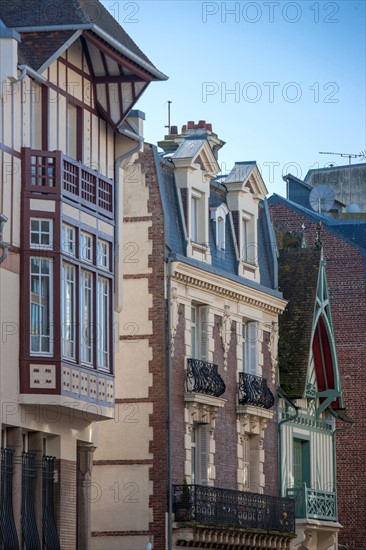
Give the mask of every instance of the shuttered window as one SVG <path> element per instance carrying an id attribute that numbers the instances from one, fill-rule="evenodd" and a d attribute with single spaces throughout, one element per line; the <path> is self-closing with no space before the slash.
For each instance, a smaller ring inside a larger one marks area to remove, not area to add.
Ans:
<path id="1" fill-rule="evenodd" d="M 257 322 L 243 322 L 242 329 L 242 351 L 243 371 L 249 374 L 258 375 L 258 348 L 259 330 Z"/>
<path id="2" fill-rule="evenodd" d="M 197 306 L 193 305 L 191 308 L 191 354 L 193 359 L 200 359 L 204 361 L 208 361 L 208 338 L 209 334 L 208 327 L 208 306 Z"/>
<path id="3" fill-rule="evenodd" d="M 250 484 L 250 443 L 249 436 L 245 436 L 243 440 L 243 480 L 244 488 L 245 490 L 249 490 Z"/>

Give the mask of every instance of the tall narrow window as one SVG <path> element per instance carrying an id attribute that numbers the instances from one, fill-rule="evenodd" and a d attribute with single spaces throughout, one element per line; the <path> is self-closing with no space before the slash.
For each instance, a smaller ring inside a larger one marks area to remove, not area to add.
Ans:
<path id="1" fill-rule="evenodd" d="M 31 260 L 31 286 L 30 321 L 31 353 L 36 354 L 52 354 L 52 260 L 33 257 Z"/>
<path id="2" fill-rule="evenodd" d="M 250 374 L 257 375 L 258 373 L 258 346 L 259 330 L 257 322 L 248 322 L 244 321 L 242 325 L 242 352 L 243 372 Z"/>
<path id="3" fill-rule="evenodd" d="M 64 356 L 71 359 L 75 359 L 76 334 L 75 303 L 75 267 L 67 263 L 63 263 L 62 274 L 62 331 L 63 353 Z"/>
<path id="4" fill-rule="evenodd" d="M 81 259 L 85 261 L 92 262 L 93 260 L 93 238 L 91 234 L 81 231 L 80 234 L 80 248 L 79 252 L 80 258 Z"/>
<path id="5" fill-rule="evenodd" d="M 110 246 L 108 242 L 101 239 L 98 239 L 97 260 L 97 265 L 105 269 L 109 269 L 110 267 L 110 261 L 109 248 Z"/>
<path id="6" fill-rule="evenodd" d="M 310 441 L 294 438 L 293 443 L 293 476 L 294 486 L 301 487 L 306 482 L 307 488 L 311 487 L 310 472 Z"/>
<path id="7" fill-rule="evenodd" d="M 248 224 L 247 220 L 243 219 L 242 222 L 241 226 L 242 238 L 242 257 L 243 261 L 247 261 L 248 259 L 248 234 L 247 236 L 248 230 Z"/>
<path id="8" fill-rule="evenodd" d="M 81 285 L 80 308 L 81 345 L 81 362 L 91 364 L 93 361 L 93 324 L 92 320 L 93 310 L 93 277 L 91 272 L 82 269 L 81 276 Z"/>
<path id="9" fill-rule="evenodd" d="M 198 220 L 197 216 L 198 214 L 198 198 L 193 196 L 191 198 L 191 240 L 194 242 L 198 242 Z"/>
<path id="10" fill-rule="evenodd" d="M 243 482 L 244 488 L 245 490 L 249 490 L 250 486 L 250 443 L 249 436 L 244 436 L 243 441 Z"/>
<path id="11" fill-rule="evenodd" d="M 109 356 L 110 348 L 109 344 L 110 326 L 109 314 L 110 308 L 110 291 L 108 279 L 100 277 L 98 279 L 98 306 L 97 319 L 98 325 L 97 329 L 98 347 L 98 366 L 103 369 L 109 370 Z"/>
<path id="12" fill-rule="evenodd" d="M 74 257 L 76 252 L 75 235 L 75 228 L 71 226 L 64 223 L 62 227 L 61 250 L 70 255 Z"/>
<path id="13" fill-rule="evenodd" d="M 208 306 L 200 305 L 201 306 L 192 305 L 191 310 L 191 350 L 192 358 L 208 361 Z"/>
<path id="14" fill-rule="evenodd" d="M 225 222 L 224 218 L 220 216 L 220 217 L 217 218 L 217 248 L 220 250 L 225 250 Z"/>
<path id="15" fill-rule="evenodd" d="M 191 434 L 191 474 L 192 484 L 204 485 L 208 485 L 209 447 L 209 437 L 208 426 L 204 424 L 198 424 L 193 426 Z"/>

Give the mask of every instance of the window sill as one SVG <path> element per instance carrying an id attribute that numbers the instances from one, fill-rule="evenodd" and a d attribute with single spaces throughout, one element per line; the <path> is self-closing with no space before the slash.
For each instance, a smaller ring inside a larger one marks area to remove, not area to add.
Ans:
<path id="1" fill-rule="evenodd" d="M 236 410 L 237 414 L 245 414 L 260 417 L 269 420 L 273 419 L 274 413 L 272 410 L 261 408 L 263 407 L 258 407 L 250 405 L 237 405 Z"/>
<path id="2" fill-rule="evenodd" d="M 197 403 L 211 406 L 217 408 L 223 408 L 227 400 L 222 398 L 206 395 L 201 393 L 197 393 L 185 392 L 184 397 L 185 402 Z"/>

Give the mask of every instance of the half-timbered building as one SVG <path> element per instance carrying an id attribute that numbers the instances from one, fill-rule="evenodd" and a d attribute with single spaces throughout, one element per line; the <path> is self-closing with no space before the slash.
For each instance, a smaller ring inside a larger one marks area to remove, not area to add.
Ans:
<path id="1" fill-rule="evenodd" d="M 0 276 L 1 305 L 0 314 L 2 333 L 0 359 L 1 389 L 1 461 L 0 544 L 2 548 L 46 548 L 71 550 L 89 547 L 90 521 L 90 504 L 100 488 L 90 482 L 94 444 L 93 422 L 114 418 L 114 360 L 116 312 L 121 309 L 122 229 L 120 222 L 122 187 L 126 184 L 125 169 L 142 145 L 140 112 L 130 111 L 150 82 L 166 79 L 98 1 L 70 0 L 52 3 L 42 0 L 3 0 L 0 4 L 0 174 L 1 255 Z"/>

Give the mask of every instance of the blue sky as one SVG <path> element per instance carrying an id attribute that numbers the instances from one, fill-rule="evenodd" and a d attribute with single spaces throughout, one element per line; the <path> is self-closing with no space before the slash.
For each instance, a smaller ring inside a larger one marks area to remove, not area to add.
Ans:
<path id="1" fill-rule="evenodd" d="M 227 143 L 220 152 L 219 161 L 223 172 L 229 172 L 235 161 L 256 160 L 270 194 L 274 192 L 286 194 L 282 174 L 290 172 L 303 179 L 310 168 L 322 167 L 331 162 L 338 165 L 348 164 L 348 159 L 339 156 L 319 155 L 320 151 L 358 153 L 366 149 L 365 77 L 366 69 L 366 5 L 364 1 L 342 0 L 337 2 L 300 0 L 296 2 L 281 1 L 239 2 L 162 1 L 149 0 L 120 2 L 107 0 L 103 3 L 156 66 L 169 77 L 169 81 L 151 84 L 136 106 L 146 113 L 145 139 L 154 144 L 164 136 L 167 119 L 167 101 L 171 100 L 171 123 L 180 127 L 189 120 L 212 122 L 213 130 Z"/>

